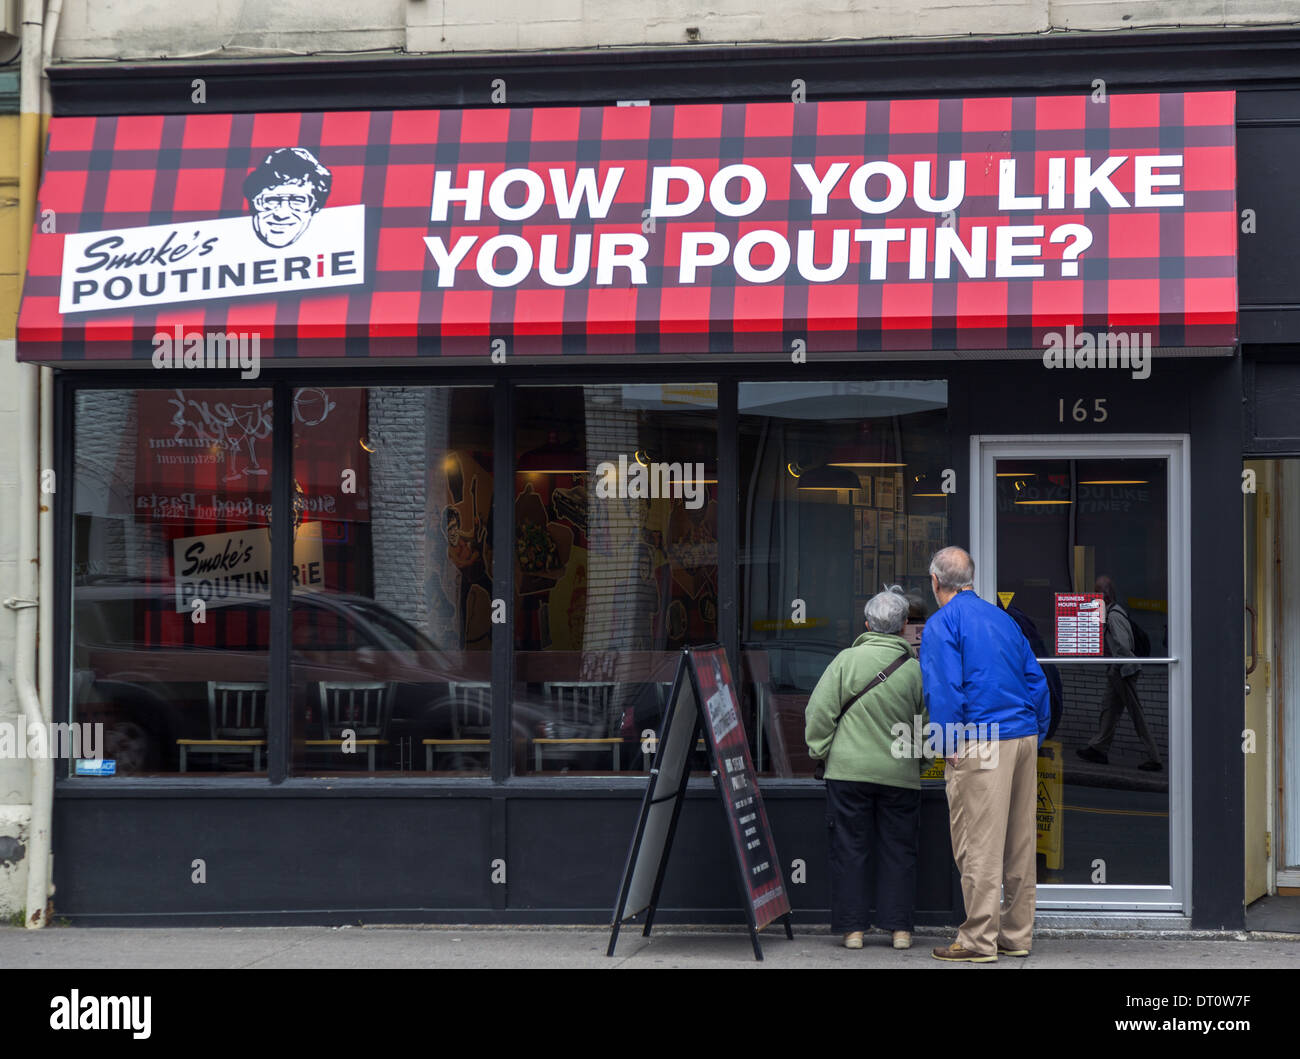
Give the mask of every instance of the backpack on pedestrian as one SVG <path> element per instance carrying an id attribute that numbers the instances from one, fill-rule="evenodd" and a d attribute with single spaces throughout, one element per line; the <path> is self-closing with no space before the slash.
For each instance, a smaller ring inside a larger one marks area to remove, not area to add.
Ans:
<path id="1" fill-rule="evenodd" d="M 1119 611 L 1129 623 L 1133 635 L 1134 653 L 1135 658 L 1144 658 L 1151 657 L 1151 643 L 1149 637 L 1139 624 L 1134 620 L 1126 608 L 1119 604 L 1114 604 L 1112 608 Z"/>

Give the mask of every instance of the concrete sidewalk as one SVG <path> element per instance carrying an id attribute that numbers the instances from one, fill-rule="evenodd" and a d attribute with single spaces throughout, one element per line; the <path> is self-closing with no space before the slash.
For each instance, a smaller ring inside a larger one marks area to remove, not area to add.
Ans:
<path id="1" fill-rule="evenodd" d="M 731 928 L 657 927 L 648 940 L 634 924 L 621 932 L 615 957 L 606 957 L 609 929 L 589 927 L 482 927 L 410 926 L 134 929 L 53 927 L 40 931 L 0 927 L 0 969 L 235 968 L 730 968 L 860 968 L 975 969 L 973 965 L 940 963 L 931 957 L 930 948 L 951 941 L 955 931 L 923 927 L 910 950 L 893 951 L 885 933 L 869 934 L 863 951 L 848 951 L 822 927 L 797 931 L 793 943 L 774 925 L 762 935 L 764 963 L 755 962 L 747 933 Z M 1300 968 L 1300 936 L 1217 932 L 1118 932 L 1103 936 L 1045 929 L 1037 935 L 1033 955 L 1027 959 L 1001 958 L 997 970 L 1060 968 Z"/>

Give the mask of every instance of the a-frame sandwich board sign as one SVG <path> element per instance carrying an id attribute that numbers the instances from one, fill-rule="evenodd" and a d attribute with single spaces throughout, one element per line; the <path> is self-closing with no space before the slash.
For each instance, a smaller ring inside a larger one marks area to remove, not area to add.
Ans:
<path id="1" fill-rule="evenodd" d="M 685 649 L 680 660 L 614 911 L 607 955 L 613 956 L 622 922 L 645 912 L 643 936 L 650 936 L 671 846 L 686 791 L 691 753 L 703 728 L 712 776 L 723 805 L 738 872 L 737 876 L 756 960 L 764 959 L 757 932 L 773 921 L 783 919 L 787 937 L 793 939 L 791 912 L 784 878 L 753 769 L 744 725 L 737 707 L 738 698 L 723 647 L 715 645 Z"/>

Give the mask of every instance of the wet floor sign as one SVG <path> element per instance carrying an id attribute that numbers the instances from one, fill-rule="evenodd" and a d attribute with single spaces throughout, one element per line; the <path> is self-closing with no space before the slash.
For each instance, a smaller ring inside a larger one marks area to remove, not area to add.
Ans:
<path id="1" fill-rule="evenodd" d="M 1039 750 L 1037 765 L 1037 852 L 1045 855 L 1047 869 L 1060 870 L 1063 866 L 1063 787 L 1062 744 L 1056 740 L 1045 740 Z"/>

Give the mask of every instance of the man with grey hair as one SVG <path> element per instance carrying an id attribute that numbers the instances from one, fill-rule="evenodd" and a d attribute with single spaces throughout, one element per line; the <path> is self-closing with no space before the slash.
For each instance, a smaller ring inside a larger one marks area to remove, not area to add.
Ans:
<path id="1" fill-rule="evenodd" d="M 1036 893 L 1036 840 L 1037 750 L 1050 725 L 1050 695 L 1046 679 L 1020 627 L 1002 609 L 979 598 L 973 591 L 974 562 L 962 548 L 948 547 L 936 553 L 930 566 L 931 586 L 940 608 L 925 624 L 921 647 L 921 669 L 931 721 L 943 730 L 952 850 L 961 875 L 966 918 L 953 945 L 933 949 L 932 956 L 944 961 L 993 962 L 1001 955 L 1028 957 L 1031 946 Z"/>
<path id="2" fill-rule="evenodd" d="M 892 932 L 894 949 L 910 948 L 914 916 L 920 809 L 920 759 L 893 753 L 898 724 L 910 729 L 919 717 L 924 725 L 919 666 L 912 648 L 899 634 L 909 614 L 909 603 L 896 586 L 873 597 L 864 608 L 866 631 L 832 661 L 814 689 L 806 709 L 806 741 L 812 758 L 825 762 L 830 853 L 832 932 L 843 934 L 846 948 L 862 949 L 864 931 L 869 927 L 873 880 L 875 884 L 875 925 Z"/>

